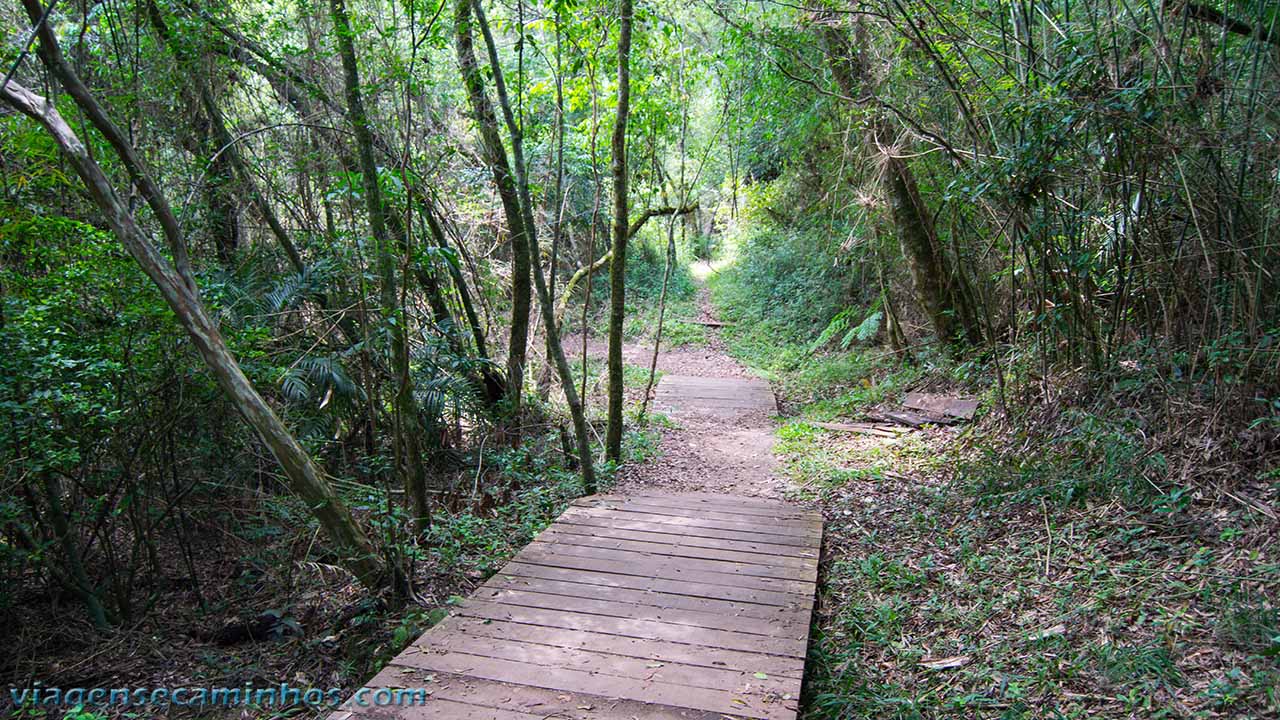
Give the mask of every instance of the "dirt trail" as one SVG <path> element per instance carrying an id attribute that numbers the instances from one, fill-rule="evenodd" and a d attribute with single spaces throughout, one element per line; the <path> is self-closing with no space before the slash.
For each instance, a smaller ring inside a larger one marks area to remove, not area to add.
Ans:
<path id="1" fill-rule="evenodd" d="M 776 499 L 781 498 L 788 483 L 774 476 L 776 461 L 772 453 L 775 410 L 740 408 L 726 415 L 723 409 L 710 406 L 705 398 L 687 397 L 673 405 L 669 402 L 651 402 L 651 410 L 669 417 L 668 423 L 659 418 L 652 421 L 660 434 L 661 461 L 628 465 L 619 473 L 617 492 L 643 488 L 677 491 L 699 491 Z M 657 367 L 666 376 L 675 376 L 687 382 L 694 378 L 742 379 L 741 389 L 728 394 L 741 397 L 759 394 L 759 382 L 753 373 L 728 355 L 717 327 L 707 327 L 707 344 L 661 350 Z M 625 343 L 623 353 L 625 363 L 648 368 L 652 344 Z M 700 319 L 710 321 L 716 319 L 705 284 L 699 290 Z M 607 347 L 601 338 L 588 340 L 588 356 L 604 358 Z M 704 263 L 694 267 L 695 277 L 704 278 L 713 271 Z"/>

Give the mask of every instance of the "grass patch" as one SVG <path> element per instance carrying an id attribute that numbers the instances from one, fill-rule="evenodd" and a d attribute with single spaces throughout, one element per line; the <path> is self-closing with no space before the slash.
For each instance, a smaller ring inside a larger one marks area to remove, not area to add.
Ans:
<path id="1" fill-rule="evenodd" d="M 810 658 L 812 673 L 804 705 L 806 718 L 991 718 L 1270 717 L 1280 709 L 1280 638 L 1277 633 L 1276 588 L 1280 586 L 1280 566 L 1259 549 L 1275 527 L 1268 518 L 1236 503 L 1193 490 L 1174 496 L 1168 477 L 1124 414 L 1077 411 L 1059 415 L 1061 433 L 1038 443 L 1026 434 L 924 432 L 894 444 L 834 437 L 800 420 L 790 423 L 779 432 L 784 468 L 827 508 L 828 561 Z"/>
<path id="2" fill-rule="evenodd" d="M 998 426 L 993 422 L 960 429 L 931 429 L 892 439 L 824 431 L 815 422 L 861 418 L 869 410 L 923 384 L 965 387 L 997 406 L 987 363 L 918 354 L 916 365 L 904 365 L 878 350 L 854 347 L 842 353 L 814 348 L 821 324 L 777 299 L 766 280 L 729 267 L 710 277 L 711 296 L 730 325 L 722 333 L 731 355 L 769 375 L 793 417 L 777 430 L 780 468 L 805 498 L 821 502 L 827 515 L 825 563 L 802 709 L 804 718 L 993 718 L 1270 717 L 1280 715 L 1280 628 L 1276 627 L 1280 566 L 1265 550 L 1275 522 L 1248 502 L 1234 500 L 1176 471 L 1192 461 L 1167 428 L 1197 426 L 1143 402 L 1150 380 L 1117 376 L 1113 390 L 1090 401 L 1060 384 L 1057 404 L 1039 404 L 1030 392 L 1045 381 L 1014 364 L 1006 389 L 1021 414 Z M 1260 462 L 1246 485 L 1259 506 L 1273 507 L 1280 491 L 1274 468 Z"/>

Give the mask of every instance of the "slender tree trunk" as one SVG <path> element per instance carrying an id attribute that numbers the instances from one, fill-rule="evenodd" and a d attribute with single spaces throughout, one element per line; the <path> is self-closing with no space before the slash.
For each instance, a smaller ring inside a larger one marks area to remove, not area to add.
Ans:
<path id="1" fill-rule="evenodd" d="M 194 9 L 213 31 L 236 39 L 216 44 L 218 52 L 261 76 L 275 91 L 281 102 L 302 117 L 313 117 L 323 107 L 343 112 L 326 90 L 280 60 L 270 57 L 266 50 L 230 28 L 220 27 L 207 13 Z M 470 292 L 463 275 L 451 264 L 449 272 L 464 308 L 479 358 L 487 362 L 490 358 L 483 326 L 475 312 Z M 418 263 L 413 268 L 415 279 L 424 289 L 438 326 L 454 325 L 444 299 L 443 289 Z M 505 395 L 507 384 L 500 371 L 486 363 L 471 379 L 487 406 L 492 407 Z M 437 204 L 429 194 L 411 186 L 408 190 L 412 200 L 422 205 L 432 235 L 439 247 L 448 247 Z M 336 133 L 325 132 L 322 137 L 336 153 L 344 166 L 356 168 L 359 164 Z M 282 243 L 296 268 L 301 271 L 301 260 L 270 213 L 265 213 L 269 225 Z M 406 242 L 407 231 L 397 214 L 388 213 L 386 219 L 388 232 L 400 242 Z M 385 155 L 391 155 L 391 144 L 369 127 L 374 148 Z M 454 335 L 446 338 L 457 355 L 467 354 Z"/>
<path id="2" fill-rule="evenodd" d="M 493 176 L 503 208 L 510 238 L 512 257 L 512 306 L 507 368 L 507 394 L 513 417 L 517 416 L 520 407 L 527 351 L 532 294 L 530 282 L 529 227 L 525 220 L 516 183 L 499 130 L 496 114 L 487 94 L 474 47 L 472 0 L 455 0 L 455 47 L 463 82 L 482 137 L 485 160 Z"/>
<path id="3" fill-rule="evenodd" d="M 105 606 L 88 576 L 76 534 L 62 504 L 61 494 L 54 476 L 48 471 L 43 471 L 41 477 L 52 526 L 62 551 L 63 560 L 67 567 L 66 583 L 80 598 L 85 605 L 96 628 L 104 631 L 115 619 Z"/>
<path id="4" fill-rule="evenodd" d="M 369 589 L 379 589 L 387 574 L 368 539 L 313 460 L 245 376 L 196 293 L 161 254 L 156 251 L 121 198 L 83 144 L 51 104 L 12 80 L 4 89 L 1 99 L 42 125 L 68 158 L 119 240 L 161 292 L 226 395 L 280 463 L 292 489 L 314 514 L 340 553 L 342 563 Z M 90 104 L 95 115 L 106 117 L 88 91 L 75 95 L 77 103 Z"/>
<path id="5" fill-rule="evenodd" d="M 377 267 L 381 283 L 380 300 L 383 312 L 391 317 L 392 366 L 396 377 L 394 400 L 398 454 L 397 467 L 403 474 L 404 486 L 413 506 L 415 523 L 420 533 L 431 524 L 431 511 L 427 493 L 427 473 L 423 459 L 422 430 L 410 369 L 407 320 L 397 293 L 396 254 L 399 245 L 390 235 L 387 225 L 388 212 L 382 197 L 374 154 L 373 141 L 361 91 L 352 30 L 345 0 L 330 0 L 330 10 L 343 70 L 349 121 L 355 135 L 370 228 L 377 247 Z"/>
<path id="6" fill-rule="evenodd" d="M 981 342 L 981 330 L 963 292 L 958 270 L 952 266 L 940 245 L 932 215 L 920 194 L 915 176 L 909 163 L 894 150 L 890 128 L 877 109 L 868 126 L 869 151 L 884 155 L 883 186 L 891 209 L 894 225 L 911 273 L 916 297 L 929 319 L 940 342 L 949 344 Z M 841 93 L 849 98 L 871 97 L 876 93 L 875 83 L 862 56 L 862 49 L 851 44 L 841 29 L 829 18 L 820 31 L 832 74 Z M 865 41 L 865 30 L 859 25 L 858 34 Z"/>
<path id="7" fill-rule="evenodd" d="M 554 308 L 540 261 L 539 243 L 532 210 L 532 199 L 525 170 L 523 147 L 523 133 L 513 114 L 495 44 L 480 4 L 480 0 L 474 0 L 473 10 L 486 43 L 499 100 L 511 139 L 516 172 L 516 183 L 528 240 L 529 261 L 543 319 L 549 353 L 561 380 L 561 384 L 574 426 L 585 494 L 595 494 L 597 487 L 589 437 L 583 405 L 576 389 L 572 372 L 565 355 L 556 324 Z M 507 151 L 501 149 L 504 159 Z"/>
<path id="8" fill-rule="evenodd" d="M 226 269 L 234 268 L 236 254 L 241 242 L 241 230 L 238 206 L 232 186 L 234 174 L 225 154 L 214 157 L 210 165 L 205 182 L 205 195 L 208 208 L 209 229 L 211 233 L 219 263 Z M 207 134 L 206 147 L 210 148 L 211 156 L 217 152 L 219 143 L 215 140 L 211 130 Z"/>
<path id="9" fill-rule="evenodd" d="M 621 461 L 621 443 L 623 431 L 623 378 L 622 335 L 625 318 L 625 277 L 628 234 L 628 192 L 627 125 L 629 116 L 630 82 L 629 62 L 631 45 L 633 5 L 632 0 L 619 0 L 620 29 L 617 53 L 618 57 L 618 79 L 616 116 L 612 137 L 613 207 L 613 232 L 612 257 L 610 263 L 610 302 L 608 358 L 608 423 L 606 435 L 606 458 L 615 463 Z"/>

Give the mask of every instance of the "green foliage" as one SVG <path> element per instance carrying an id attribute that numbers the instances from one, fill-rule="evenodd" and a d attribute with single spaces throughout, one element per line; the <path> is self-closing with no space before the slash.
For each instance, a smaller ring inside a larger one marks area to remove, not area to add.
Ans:
<path id="1" fill-rule="evenodd" d="M 823 229 L 776 228 L 765 225 L 753 226 L 735 240 L 733 264 L 719 272 L 713 283 L 718 304 L 726 314 L 726 320 L 753 326 L 762 335 L 773 338 L 773 345 L 812 342 L 842 309 L 849 296 L 851 278 Z"/>
<path id="2" fill-rule="evenodd" d="M 1043 440 L 1027 451 L 1006 454 L 987 451 L 958 468 L 958 475 L 981 497 L 996 503 L 1030 501 L 1041 497 L 1060 503 L 1080 502 L 1090 498 L 1117 496 L 1128 502 L 1144 503 L 1159 512 L 1176 513 L 1185 508 L 1184 491 L 1176 487 L 1168 488 L 1165 478 L 1168 467 L 1162 454 L 1148 450 L 1146 439 L 1152 429 L 1144 427 L 1142 419 L 1121 411 L 1107 418 L 1078 408 L 1067 409 L 1061 434 L 1051 440 Z"/>
<path id="3" fill-rule="evenodd" d="M 849 307 L 836 314 L 811 345 L 811 350 L 816 350 L 826 345 L 837 336 L 840 336 L 839 346 L 841 350 L 848 350 L 854 341 L 865 344 L 871 341 L 878 335 L 884 315 L 879 309 L 865 312 L 858 308 Z M 854 324 L 858 317 L 864 318 Z"/>
<path id="4" fill-rule="evenodd" d="M 479 491 L 489 500 L 480 504 L 493 510 L 482 512 L 467 510 L 454 514 L 442 513 L 436 518 L 429 536 L 428 551 L 439 571 L 449 573 L 476 572 L 486 577 L 503 565 L 506 560 L 558 517 L 571 500 L 581 495 L 581 482 L 576 472 L 565 467 L 559 451 L 558 435 L 551 433 L 537 443 L 529 442 L 518 448 L 502 449 L 484 458 L 492 474 L 489 481 L 479 485 Z"/>

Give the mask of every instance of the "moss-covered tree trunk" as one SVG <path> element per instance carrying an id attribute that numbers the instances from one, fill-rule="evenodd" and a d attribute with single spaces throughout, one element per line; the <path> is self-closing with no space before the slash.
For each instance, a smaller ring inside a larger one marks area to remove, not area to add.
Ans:
<path id="1" fill-rule="evenodd" d="M 474 17 L 484 37 L 498 99 L 511 140 L 517 190 L 526 234 L 530 266 L 544 324 L 549 361 L 556 369 L 570 413 L 576 436 L 584 490 L 585 494 L 594 494 L 597 488 L 589 437 L 582 400 L 575 387 L 572 372 L 564 352 L 555 318 L 554 309 L 548 284 L 540 263 L 540 253 L 537 229 L 533 214 L 533 202 L 525 167 L 523 147 L 523 131 L 514 116 L 500 63 L 496 45 L 479 0 L 471 0 Z M 506 148 L 498 148 L 505 159 Z"/>
<path id="2" fill-rule="evenodd" d="M 529 229 L 522 211 L 518 188 L 501 136 L 495 111 L 486 92 L 475 49 L 471 0 L 455 0 L 455 48 L 464 85 L 481 134 L 484 158 L 493 176 L 508 227 L 512 259 L 512 303 L 507 365 L 507 394 L 511 411 L 517 415 L 520 406 L 527 350 L 532 296 L 529 245 Z"/>
<path id="3" fill-rule="evenodd" d="M 618 78 L 616 115 L 612 137 L 613 213 L 612 242 L 612 256 L 610 262 L 610 302 L 608 356 L 608 423 L 606 437 L 606 458 L 616 463 L 621 460 L 621 443 L 623 431 L 623 377 L 622 336 L 625 319 L 625 275 L 628 234 L 628 188 L 627 133 L 630 93 L 630 54 L 633 7 L 632 0 L 619 0 L 620 25 L 618 45 Z"/>
<path id="4" fill-rule="evenodd" d="M 858 43 L 853 45 L 833 19 L 827 17 L 820 31 L 832 76 L 841 94 L 856 102 L 873 106 L 864 134 L 868 151 L 883 155 L 882 186 L 891 211 L 894 228 L 911 273 L 915 296 L 928 317 L 939 341 L 948 344 L 981 342 L 981 328 L 964 291 L 964 280 L 941 247 L 932 215 L 921 194 L 911 164 L 893 149 L 895 143 L 890 126 L 876 102 L 877 83 L 863 58 L 866 33 L 860 22 L 857 29 Z"/>
<path id="5" fill-rule="evenodd" d="M 427 474 L 423 458 L 422 429 L 410 371 L 407 318 L 400 305 L 397 289 L 396 254 L 401 245 L 390 236 L 387 225 L 387 210 L 381 192 L 374 155 L 373 141 L 360 87 L 357 59 L 354 48 L 353 33 L 344 0 L 331 0 L 330 9 L 343 70 L 344 85 L 347 99 L 347 115 L 355 136 L 370 229 L 377 248 L 377 271 L 380 277 L 380 301 L 382 311 L 391 319 L 392 368 L 395 375 L 394 407 L 395 421 L 393 446 L 396 454 L 396 467 L 401 472 L 406 492 L 411 501 L 416 526 L 421 533 L 431 524 L 431 512 L 427 492 Z"/>

